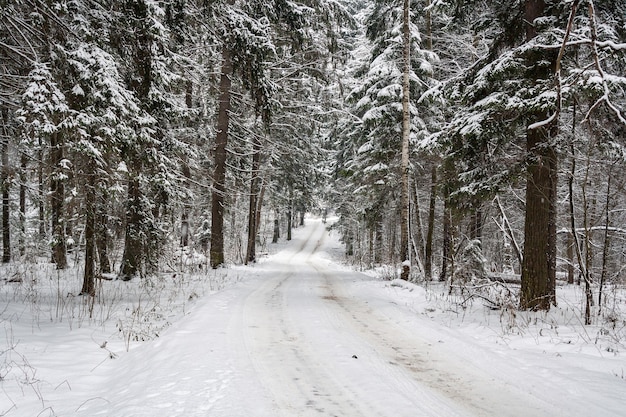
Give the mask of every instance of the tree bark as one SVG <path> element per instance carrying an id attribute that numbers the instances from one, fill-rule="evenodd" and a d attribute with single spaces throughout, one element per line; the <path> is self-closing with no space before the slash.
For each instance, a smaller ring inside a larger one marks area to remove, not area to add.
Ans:
<path id="1" fill-rule="evenodd" d="M 131 145 L 126 153 L 126 162 L 129 173 L 125 219 L 126 223 L 124 249 L 119 276 L 123 280 L 129 280 L 146 271 L 146 266 L 150 261 L 150 245 L 154 244 L 149 227 L 153 227 L 151 213 L 143 202 L 145 192 L 142 188 L 145 184 L 141 182 L 141 175 L 145 167 L 144 160 L 148 147 L 144 142 L 140 141 L 136 144 Z M 150 104 L 150 92 L 153 85 L 152 59 L 152 50 L 153 36 L 150 30 L 149 11 L 145 0 L 139 0 L 126 3 L 126 12 L 130 14 L 136 25 L 133 29 L 133 38 L 134 60 L 131 64 L 133 73 L 129 85 L 130 89 L 134 92 L 144 108 L 149 109 Z M 158 207 L 158 200 L 154 206 Z"/>
<path id="2" fill-rule="evenodd" d="M 51 176 L 51 201 L 52 239 L 52 262 L 56 264 L 57 269 L 65 269 L 67 265 L 65 236 L 64 207 L 65 192 L 63 174 L 61 165 L 64 155 L 64 145 L 62 137 L 57 133 L 51 134 L 51 166 L 54 168 Z"/>
<path id="3" fill-rule="evenodd" d="M 567 246 L 566 250 L 568 262 L 567 269 L 567 284 L 574 284 L 575 267 L 574 266 L 575 259 L 574 252 L 574 244 L 575 244 L 572 233 L 568 231 L 567 236 Z"/>
<path id="4" fill-rule="evenodd" d="M 85 255 L 83 281 L 82 288 L 80 294 L 83 295 L 95 296 L 95 270 L 96 248 L 96 236 L 95 232 L 96 212 L 96 204 L 97 206 L 94 175 L 95 174 L 91 173 L 87 175 L 87 183 L 85 187 L 85 195 L 84 199 L 85 211 Z M 93 168 L 89 171 L 93 172 Z"/>
<path id="5" fill-rule="evenodd" d="M 401 279 L 408 280 L 410 273 L 409 224 L 410 211 L 409 202 L 409 149 L 410 127 L 409 95 L 410 59 L 410 0 L 404 0 L 403 11 L 403 77 L 402 112 L 403 116 L 402 135 L 401 170 L 401 203 L 400 236 L 400 260 L 402 264 Z"/>
<path id="6" fill-rule="evenodd" d="M 25 152 L 21 152 L 20 161 L 20 175 L 19 202 L 19 226 L 20 230 L 19 243 L 19 253 L 22 258 L 26 253 L 26 181 L 27 159 Z"/>
<path id="7" fill-rule="evenodd" d="M 130 280 L 141 272 L 141 268 L 143 261 L 143 241 L 144 231 L 141 226 L 141 222 L 143 218 L 142 211 L 140 183 L 139 179 L 134 174 L 129 180 L 126 213 L 127 222 L 126 227 L 124 251 L 122 261 L 119 278 L 123 280 Z"/>
<path id="8" fill-rule="evenodd" d="M 190 204 L 187 197 L 184 199 L 181 217 L 181 247 L 185 247 L 189 246 L 189 214 L 191 210 Z M 186 93 L 185 100 L 187 109 L 191 111 L 193 104 L 193 83 L 188 79 L 186 86 Z M 183 183 L 186 189 L 190 186 L 189 181 L 191 178 L 191 171 L 187 160 L 184 160 L 182 164 Z"/>
<path id="9" fill-rule="evenodd" d="M 277 212 L 274 221 L 274 227 L 273 234 L 272 243 L 277 243 L 280 236 L 279 219 L 279 215 Z"/>
<path id="10" fill-rule="evenodd" d="M 434 225 L 435 215 L 436 199 L 437 167 L 433 165 L 431 169 L 431 186 L 428 221 L 428 225 L 425 248 L 425 256 L 424 267 L 426 280 L 432 280 L 432 263 L 433 247 Z"/>
<path id="11" fill-rule="evenodd" d="M 470 223 L 470 231 L 469 236 L 470 240 L 482 240 L 482 217 L 483 215 L 480 201 L 475 201 L 471 210 Z"/>
<path id="12" fill-rule="evenodd" d="M 290 201 L 287 214 L 287 241 L 291 241 L 292 239 L 292 225 L 293 215 L 292 210 L 291 199 L 290 197 Z"/>
<path id="13" fill-rule="evenodd" d="M 529 130 L 527 134 L 527 150 L 532 160 L 528 168 L 528 176 L 526 190 L 525 239 L 521 281 L 521 296 L 520 303 L 522 309 L 539 310 L 548 310 L 555 299 L 556 247 L 556 194 L 557 158 L 555 149 L 549 142 L 548 133 L 542 128 Z"/>
<path id="14" fill-rule="evenodd" d="M 452 248 L 452 236 L 451 213 L 449 198 L 447 191 L 444 196 L 444 207 L 443 230 L 443 236 L 442 259 L 441 269 L 439 279 L 440 282 L 445 282 L 447 278 L 447 270 L 451 260 Z"/>
<path id="15" fill-rule="evenodd" d="M 221 73 L 219 91 L 219 101 L 216 131 L 217 131 L 214 152 L 214 168 L 211 210 L 212 215 L 211 222 L 211 234 L 210 263 L 212 268 L 216 268 L 220 266 L 224 263 L 224 237 L 223 232 L 224 222 L 225 178 L 227 153 L 226 148 L 228 141 L 228 133 L 230 118 L 231 92 L 231 78 L 233 71 L 232 56 L 229 46 L 224 45 L 222 49 L 222 56 Z"/>
<path id="16" fill-rule="evenodd" d="M 245 264 L 251 263 L 256 261 L 256 250 L 257 222 L 257 215 L 259 194 L 260 170 L 261 150 L 262 146 L 258 138 L 256 136 L 253 140 L 253 151 L 251 173 L 248 221 L 248 236 L 246 257 Z"/>
<path id="17" fill-rule="evenodd" d="M 555 291 L 556 281 L 556 209 L 557 157 L 556 151 L 551 141 L 556 134 L 557 126 L 555 122 L 542 126 L 528 126 L 526 138 L 529 163 L 527 174 L 524 253 L 522 267 L 520 305 L 521 309 L 538 310 L 549 310 L 550 306 L 556 303 Z M 556 58 L 543 51 L 530 52 L 526 63 L 531 68 L 529 76 L 535 79 L 546 79 L 555 72 Z M 536 35 L 535 20 L 543 15 L 545 7 L 545 0 L 525 0 L 526 41 L 531 41 Z M 549 115 L 547 111 L 536 111 L 531 116 L 531 122 L 539 122 L 548 119 Z M 544 61 L 549 59 L 550 67 L 540 63 L 540 59 Z"/>
<path id="18" fill-rule="evenodd" d="M 5 128 L 5 137 L 2 141 L 1 145 L 2 161 L 2 166 L 1 170 L 0 181 L 2 188 L 2 220 L 3 250 L 2 263 L 9 263 L 11 260 L 11 242 L 10 219 L 10 180 L 8 146 L 8 136 Z M 4 116 L 5 122 L 8 117 Z"/>
<path id="19" fill-rule="evenodd" d="M 266 180 L 262 177 L 260 179 L 260 189 L 259 196 L 257 200 L 257 204 L 256 213 L 257 214 L 256 221 L 256 236 L 259 236 L 261 221 L 261 215 L 264 198 L 267 187 Z"/>
<path id="20" fill-rule="evenodd" d="M 612 173 L 609 171 L 607 182 L 605 205 L 604 209 L 605 221 L 604 239 L 602 255 L 602 265 L 598 293 L 598 314 L 600 314 L 602 310 L 603 289 L 606 281 L 608 265 L 607 267 L 609 253 L 610 241 L 609 231 L 610 227 L 610 199 Z"/>
<path id="21" fill-rule="evenodd" d="M 411 191 L 413 204 L 412 211 L 412 217 L 414 226 L 411 228 L 412 234 L 412 240 L 415 256 L 418 257 L 423 258 L 425 253 L 425 244 L 426 238 L 425 238 L 419 198 L 417 183 L 417 179 L 413 176 L 412 193 Z"/>
<path id="22" fill-rule="evenodd" d="M 108 255 L 107 217 L 107 209 L 105 199 L 104 191 L 101 186 L 96 189 L 97 195 L 95 226 L 95 239 L 98 256 L 100 272 L 103 273 L 111 273 L 111 266 Z"/>
<path id="23" fill-rule="evenodd" d="M 9 162 L 8 149 L 7 149 L 6 140 L 2 145 L 2 179 L 0 179 L 2 183 L 2 263 L 7 263 L 11 262 L 11 206 L 10 208 L 11 200 L 9 194 L 10 189 L 9 168 L 8 169 Z"/>
<path id="24" fill-rule="evenodd" d="M 191 210 L 190 204 L 186 199 L 183 203 L 181 218 L 181 237 L 180 241 L 181 247 L 185 247 L 189 246 L 189 227 L 189 214 Z M 183 178 L 183 182 L 187 188 L 189 185 L 189 179 L 191 179 L 191 174 L 189 166 L 185 160 L 182 167 Z"/>
<path id="25" fill-rule="evenodd" d="M 376 219 L 374 225 L 374 240 L 375 238 L 374 247 L 374 264 L 381 264 L 383 260 L 384 255 L 383 234 L 383 221 L 382 214 L 376 213 Z"/>
<path id="26" fill-rule="evenodd" d="M 44 159 L 43 144 L 41 138 L 39 139 L 38 160 L 37 174 L 38 176 L 38 208 L 39 230 L 39 236 L 40 242 L 46 242 L 46 235 L 45 206 L 45 193 L 44 170 Z"/>

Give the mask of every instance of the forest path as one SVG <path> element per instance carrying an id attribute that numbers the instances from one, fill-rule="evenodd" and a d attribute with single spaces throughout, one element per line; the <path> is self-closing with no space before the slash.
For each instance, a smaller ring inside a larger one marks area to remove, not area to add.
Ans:
<path id="1" fill-rule="evenodd" d="M 619 389 L 607 390 L 595 380 L 615 384 L 614 377 L 599 378 L 586 370 L 584 381 L 572 375 L 575 363 L 541 353 L 533 356 L 501 345 L 484 343 L 451 327 L 429 318 L 422 310 L 426 304 L 412 305 L 407 300 L 421 300 L 423 295 L 406 297 L 424 290 L 414 286 L 396 287 L 369 278 L 334 262 L 329 254 L 338 252 L 340 244 L 319 219 L 308 219 L 306 227 L 295 230 L 294 239 L 283 250 L 250 267 L 234 267 L 230 273 L 245 276 L 239 282 L 202 299 L 155 341 L 138 345 L 117 359 L 105 362 L 72 386 L 70 402 L 61 383 L 54 391 L 60 396 L 55 406 L 58 415 L 136 417 L 316 417 L 527 417 L 571 417 L 621 415 L 621 410 L 607 409 L 606 404 L 621 404 Z M 601 400 L 588 402 L 590 394 Z"/>
<path id="2" fill-rule="evenodd" d="M 463 359 L 443 350 L 439 341 L 424 338 L 402 323 L 414 323 L 420 318 L 395 310 L 379 311 L 366 300 L 360 299 L 350 292 L 350 282 L 361 279 L 357 274 L 340 268 L 321 255 L 327 233 L 322 222 L 313 221 L 310 232 L 297 251 L 286 254 L 260 267 L 271 276 L 245 299 L 240 320 L 247 353 L 261 383 L 269 392 L 274 402 L 275 415 L 290 416 L 515 416 L 555 416 L 559 413 L 549 404 L 522 392 L 514 386 L 465 363 Z"/>

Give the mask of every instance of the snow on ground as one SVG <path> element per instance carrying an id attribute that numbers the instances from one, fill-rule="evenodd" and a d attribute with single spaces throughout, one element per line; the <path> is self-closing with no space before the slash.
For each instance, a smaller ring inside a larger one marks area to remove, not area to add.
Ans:
<path id="1" fill-rule="evenodd" d="M 562 306 L 546 314 L 490 310 L 478 302 L 459 304 L 436 284 L 426 289 L 402 281 L 383 281 L 351 270 L 337 262 L 341 249 L 336 232 L 328 232 L 320 220 L 308 219 L 306 227 L 295 230 L 292 242 L 274 247 L 273 253 L 252 267 L 238 266 L 202 274 L 191 268 L 185 273 L 171 273 L 147 280 L 101 282 L 101 296 L 93 306 L 75 294 L 80 282 L 77 272 L 60 275 L 48 265 L 13 266 L 3 272 L 5 277 L 22 277 L 21 282 L 0 282 L 0 416 L 217 416 L 221 417 L 362 416 L 623 416 L 626 412 L 623 316 L 616 315 L 614 322 L 585 327 L 580 324 L 580 290 L 573 287 L 558 288 Z"/>

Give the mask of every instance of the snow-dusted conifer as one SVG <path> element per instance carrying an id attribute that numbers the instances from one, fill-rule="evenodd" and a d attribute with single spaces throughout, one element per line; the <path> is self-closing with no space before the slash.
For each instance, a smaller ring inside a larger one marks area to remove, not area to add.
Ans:
<path id="1" fill-rule="evenodd" d="M 71 164 L 64 156 L 65 151 L 64 136 L 71 126 L 70 112 L 65 95 L 56 83 L 50 70 L 46 64 L 35 64 L 34 68 L 30 71 L 28 84 L 22 98 L 21 105 L 16 112 L 18 121 L 22 127 L 26 147 L 40 147 L 49 146 L 51 172 L 50 172 L 52 220 L 52 260 L 59 269 L 65 269 L 67 262 L 66 258 L 65 227 L 63 209 L 65 196 L 64 191 L 64 186 Z"/>
<path id="2" fill-rule="evenodd" d="M 352 113 L 357 119 L 350 119 L 346 128 L 346 145 L 352 144 L 353 153 L 345 155 L 343 164 L 350 176 L 354 192 L 359 198 L 368 226 L 371 230 L 380 229 L 384 213 L 394 210 L 394 202 L 400 203 L 401 164 L 400 157 L 402 131 L 403 61 L 403 37 L 402 26 L 403 8 L 396 2 L 379 1 L 372 5 L 365 13 L 366 36 L 361 47 L 356 50 L 363 65 L 353 74 L 358 81 L 348 97 Z M 409 145 L 414 148 L 418 140 L 423 139 L 427 129 L 418 109 L 417 99 L 432 83 L 432 62 L 437 58 L 432 52 L 421 48 L 422 39 L 415 21 L 419 15 L 418 3 L 413 3 L 409 28 L 410 61 L 409 86 L 410 95 L 416 99 L 409 102 L 410 126 Z"/>
<path id="3" fill-rule="evenodd" d="M 517 179 L 526 170 L 525 246 L 522 268 L 522 286 L 521 307 L 531 309 L 548 309 L 555 301 L 556 231 L 556 200 L 558 135 L 561 127 L 560 114 L 564 111 L 572 92 L 585 77 L 576 73 L 589 73 L 595 65 L 570 65 L 573 49 L 582 50 L 584 45 L 598 45 L 590 38 L 593 20 L 589 20 L 589 13 L 574 11 L 579 4 L 593 5 L 594 1 L 578 2 L 555 2 L 513 1 L 493 6 L 491 17 L 499 24 L 489 53 L 468 71 L 448 83 L 451 98 L 462 102 L 464 106 L 441 132 L 436 135 L 447 149 L 448 167 L 454 167 L 455 174 L 451 175 L 453 196 L 459 206 L 494 195 L 506 184 Z M 609 92 L 608 83 L 592 76 L 603 91 Z M 610 107 L 610 94 L 600 95 L 598 101 Z M 603 46 L 616 45 L 615 36 Z M 606 16 L 615 16 L 613 10 L 605 9 Z M 612 36 L 618 33 L 610 29 L 604 35 Z M 563 77 L 571 69 L 571 76 Z"/>

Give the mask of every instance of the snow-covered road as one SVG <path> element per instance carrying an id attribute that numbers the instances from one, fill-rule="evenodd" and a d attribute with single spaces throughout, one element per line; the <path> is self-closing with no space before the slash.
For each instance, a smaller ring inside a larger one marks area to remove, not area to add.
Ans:
<path id="1" fill-rule="evenodd" d="M 244 300 L 241 330 L 244 335 L 246 351 L 261 385 L 265 387 L 273 402 L 269 415 L 276 416 L 497 416 L 556 416 L 559 412 L 547 403 L 524 393 L 514 387 L 464 363 L 462 359 L 444 353 L 436 340 L 423 339 L 413 327 L 403 327 L 402 323 L 415 322 L 415 316 L 393 311 L 389 317 L 350 292 L 350 283 L 361 278 L 350 272 L 335 268 L 326 258 L 317 256 L 326 235 L 322 223 L 318 223 L 298 251 L 262 266 L 271 277 Z"/>
<path id="2" fill-rule="evenodd" d="M 392 294 L 381 291 L 382 283 L 371 286 L 371 279 L 333 262 L 328 254 L 329 245 L 336 244 L 320 220 L 311 219 L 290 245 L 251 268 L 240 268 L 244 278 L 228 288 L 201 299 L 190 312 L 154 341 L 139 344 L 131 350 L 84 373 L 63 377 L 61 382 L 51 380 L 52 389 L 45 392 L 45 404 L 58 416 L 169 417 L 173 416 L 258 417 L 334 416 L 341 417 L 401 417 L 494 416 L 503 417 L 616 416 L 621 414 L 619 389 L 604 391 L 604 387 L 623 384 L 623 380 L 602 374 L 599 379 L 589 370 L 571 372 L 560 363 L 551 374 L 551 360 L 510 349 L 492 349 L 434 321 L 410 308 Z M 589 384 L 579 390 L 577 379 Z M 404 291 L 421 290 L 408 284 Z"/>

